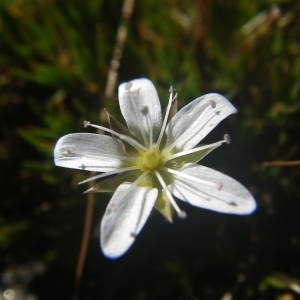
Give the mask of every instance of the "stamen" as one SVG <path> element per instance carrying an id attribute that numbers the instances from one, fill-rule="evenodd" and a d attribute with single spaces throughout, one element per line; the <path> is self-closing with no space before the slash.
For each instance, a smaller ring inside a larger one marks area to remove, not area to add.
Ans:
<path id="1" fill-rule="evenodd" d="M 146 118 L 147 125 L 149 132 L 149 149 L 152 149 L 153 143 L 153 127 L 151 126 L 149 118 Z"/>
<path id="2" fill-rule="evenodd" d="M 147 149 L 137 141 L 129 136 L 123 134 L 119 134 L 119 133 L 111 129 L 98 125 L 93 124 L 88 121 L 84 121 L 83 124 L 85 128 L 89 126 L 97 129 L 102 130 L 116 136 L 120 139 L 126 142 L 137 150 L 141 150 L 146 151 Z"/>
<path id="3" fill-rule="evenodd" d="M 215 107 L 212 102 L 208 103 L 207 104 L 205 108 L 198 117 L 198 119 L 203 118 L 204 115 L 213 108 L 214 110 L 215 108 Z M 169 152 L 174 148 L 176 144 L 176 140 L 173 141 L 175 142 L 173 142 L 166 147 L 165 148 L 164 150 L 165 152 Z M 207 124 L 215 115 L 214 113 L 203 125 L 198 131 L 201 131 Z"/>
<path id="4" fill-rule="evenodd" d="M 79 182 L 78 184 L 84 184 L 95 180 L 104 178 L 113 175 L 129 171 L 137 170 L 139 168 L 131 166 L 133 167 L 122 168 L 108 172 L 102 173 L 91 177 Z"/>
<path id="5" fill-rule="evenodd" d="M 115 159 L 122 160 L 122 162 L 127 162 L 134 163 L 136 162 L 136 158 L 128 156 L 123 156 L 119 155 L 107 154 L 103 153 L 101 154 L 103 158 L 111 159 L 111 158 Z M 79 167 L 84 170 L 90 168 L 98 168 L 102 166 L 100 165 L 91 165 L 81 164 Z"/>
<path id="6" fill-rule="evenodd" d="M 159 172 L 156 171 L 155 174 L 163 189 L 165 191 L 168 198 L 171 204 L 177 213 L 180 218 L 185 218 L 186 216 L 186 212 L 180 209 L 177 204 L 171 193 L 168 188 L 162 177 Z"/>
<path id="7" fill-rule="evenodd" d="M 230 141 L 230 137 L 228 134 L 224 134 L 224 139 L 217 142 L 201 146 L 197 147 L 184 151 L 179 152 L 172 155 L 168 157 L 165 161 L 167 161 L 180 157 L 194 153 L 199 151 L 208 149 L 214 147 L 218 147 L 225 143 L 227 143 L 227 145 Z"/>
<path id="8" fill-rule="evenodd" d="M 208 185 L 216 187 L 218 190 L 221 189 L 222 185 L 221 183 L 219 184 L 217 184 L 213 182 L 207 180 L 201 179 L 197 177 L 190 175 L 187 174 L 173 169 L 167 168 L 166 169 L 167 171 L 172 174 L 176 176 L 176 177 L 180 177 L 185 178 L 192 181 L 196 182 L 203 185 Z"/>
<path id="9" fill-rule="evenodd" d="M 231 138 L 229 134 L 224 134 L 224 139 L 225 143 L 230 144 L 231 142 Z"/>
<path id="10" fill-rule="evenodd" d="M 169 90 L 170 94 L 166 111 L 163 122 L 160 133 L 159 135 L 156 143 L 158 148 L 159 148 L 163 135 L 164 134 L 167 123 L 171 108 L 173 101 L 175 101 L 177 97 L 177 93 L 176 92 L 174 96 L 173 94 L 174 92 L 174 88 L 171 86 Z"/>
<path id="11" fill-rule="evenodd" d="M 94 187 L 92 187 L 88 189 L 83 192 L 83 194 L 86 194 L 94 190 Z"/>

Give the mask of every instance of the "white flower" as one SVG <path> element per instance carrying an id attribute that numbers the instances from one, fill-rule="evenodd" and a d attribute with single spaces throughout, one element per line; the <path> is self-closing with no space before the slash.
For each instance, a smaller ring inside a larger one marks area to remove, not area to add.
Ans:
<path id="1" fill-rule="evenodd" d="M 213 150 L 225 143 L 229 143 L 229 138 L 226 134 L 223 140 L 207 145 L 199 145 L 205 136 L 226 117 L 236 112 L 235 107 L 224 97 L 214 92 L 195 99 L 176 113 L 174 108 L 176 96 L 171 88 L 169 101 L 163 119 L 157 91 L 149 79 L 136 79 L 119 86 L 119 103 L 127 128 L 114 118 L 109 115 L 110 129 L 92 124 L 86 121 L 84 125 L 102 130 L 111 134 L 107 135 L 88 133 L 76 133 L 66 135 L 59 139 L 54 150 L 55 165 L 65 167 L 102 173 L 80 182 L 84 183 L 98 179 L 103 179 L 87 191 L 96 191 L 105 192 L 115 190 L 101 221 L 100 243 L 104 255 L 110 258 L 118 258 L 128 250 L 143 227 L 151 212 L 154 207 L 164 215 L 167 220 L 172 221 L 172 216 L 174 212 L 180 217 L 185 217 L 185 212 L 179 208 L 174 197 L 195 206 L 223 213 L 242 214 L 250 214 L 256 208 L 256 203 L 249 191 L 242 185 L 232 178 L 212 169 L 197 164 L 201 159 Z"/>

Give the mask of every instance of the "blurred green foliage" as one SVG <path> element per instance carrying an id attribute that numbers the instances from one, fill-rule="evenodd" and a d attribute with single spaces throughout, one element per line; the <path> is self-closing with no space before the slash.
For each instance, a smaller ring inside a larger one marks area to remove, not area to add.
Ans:
<path id="1" fill-rule="evenodd" d="M 127 288 L 126 297 L 132 299 L 218 299 L 227 292 L 232 293 L 235 299 L 281 299 L 282 288 L 259 289 L 260 283 L 274 272 L 287 273 L 294 277 L 300 277 L 299 255 L 300 247 L 299 218 L 300 210 L 299 167 L 263 167 L 263 161 L 284 160 L 299 160 L 300 104 L 300 1 L 240 0 L 236 1 L 206 0 L 159 1 L 145 0 L 136 3 L 119 75 L 120 82 L 143 76 L 151 78 L 158 87 L 162 102 L 166 104 L 169 85 L 176 87 L 181 105 L 206 92 L 214 91 L 226 94 L 239 109 L 239 114 L 224 122 L 209 138 L 218 138 L 227 131 L 233 136 L 233 144 L 209 156 L 203 163 L 229 174 L 244 183 L 254 192 L 260 207 L 253 216 L 243 218 L 224 216 L 204 211 L 187 209 L 190 218 L 170 226 L 154 214 L 135 246 L 124 258 L 115 262 L 107 262 L 99 253 L 97 229 L 93 236 L 82 291 L 83 299 L 117 299 L 124 298 L 123 289 Z M 76 184 L 86 173 L 54 168 L 52 156 L 53 145 L 61 135 L 82 130 L 82 121 L 105 122 L 101 112 L 104 106 L 120 117 L 116 100 L 105 100 L 104 89 L 121 13 L 122 1 L 89 0 L 1 0 L 0 5 L 0 119 L 1 124 L 0 159 L 2 194 L 0 204 L 0 248 L 1 288 L 24 285 L 41 299 L 70 299 L 72 292 L 72 281 L 81 237 L 85 198 Z M 37 273 L 29 283 L 11 267 L 20 265 L 30 273 L 32 262 L 41 262 L 45 267 L 46 272 Z M 110 196 L 96 195 L 95 228 Z M 295 298 L 294 291 L 285 286 L 287 292 Z"/>

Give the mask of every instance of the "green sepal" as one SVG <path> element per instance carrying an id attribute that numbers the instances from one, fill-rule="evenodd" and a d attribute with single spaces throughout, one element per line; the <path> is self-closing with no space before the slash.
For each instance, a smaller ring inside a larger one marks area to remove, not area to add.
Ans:
<path id="1" fill-rule="evenodd" d="M 169 120 L 177 113 L 178 109 L 178 102 L 177 97 L 172 101 L 171 106 L 170 112 L 169 114 L 169 118 L 168 118 Z"/>
<path id="2" fill-rule="evenodd" d="M 110 129 L 111 129 L 121 134 L 127 135 L 129 136 L 131 135 L 127 127 L 124 125 L 119 121 L 111 114 L 105 109 L 104 109 L 107 121 L 109 125 Z"/>
<path id="3" fill-rule="evenodd" d="M 117 187 L 121 184 L 125 182 L 133 182 L 137 179 L 140 174 L 140 172 L 136 171 L 131 171 L 119 174 L 118 174 L 108 178 L 104 179 L 92 186 L 91 191 L 98 192 L 114 192 Z"/>
<path id="4" fill-rule="evenodd" d="M 196 164 L 211 152 L 220 146 L 215 144 L 210 147 L 206 149 L 203 149 L 193 153 L 188 154 L 169 160 L 166 164 L 166 166 L 173 169 L 177 169 L 177 170 L 181 168 L 187 164 Z"/>
<path id="5" fill-rule="evenodd" d="M 165 192 L 160 192 L 157 200 L 155 204 L 155 208 L 163 215 L 168 222 L 172 223 L 173 221 L 173 211 L 170 203 Z"/>

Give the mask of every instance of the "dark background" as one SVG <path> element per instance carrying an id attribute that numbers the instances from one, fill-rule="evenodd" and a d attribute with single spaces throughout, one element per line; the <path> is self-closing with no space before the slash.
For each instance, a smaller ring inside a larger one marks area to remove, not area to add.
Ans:
<path id="1" fill-rule="evenodd" d="M 227 132 L 232 136 L 232 143 L 217 150 L 203 160 L 202 164 L 219 170 L 237 179 L 249 188 L 257 200 L 258 210 L 252 215 L 243 217 L 220 214 L 186 206 L 188 218 L 184 220 L 176 219 L 171 226 L 155 210 L 136 242 L 125 256 L 115 261 L 104 259 L 99 247 L 99 222 L 109 199 L 110 194 L 96 194 L 92 236 L 80 289 L 80 299 L 200 299 L 269 299 L 292 300 L 297 298 L 300 274 L 300 244 L 299 221 L 300 211 L 299 166 L 263 166 L 266 161 L 299 161 L 300 21 L 300 1 L 242 0 L 237 1 L 207 0 L 160 1 L 144 0 L 135 4 L 119 73 L 118 83 L 138 77 L 149 77 L 157 86 L 164 108 L 168 98 L 168 87 L 173 84 L 178 92 L 180 106 L 207 92 L 218 92 L 227 96 L 239 110 L 239 114 L 229 117 L 205 141 L 217 141 Z M 77 182 L 86 177 L 87 173 L 54 167 L 53 161 L 53 146 L 58 138 L 67 133 L 84 131 L 82 121 L 87 119 L 104 125 L 103 106 L 120 117 L 117 99 L 109 100 L 104 97 L 104 89 L 121 15 L 122 1 L 81 0 L 1 0 L 0 5 L 0 168 L 1 172 L 0 229 L 0 299 L 72 299 L 75 273 L 84 221 L 86 198 Z"/>

